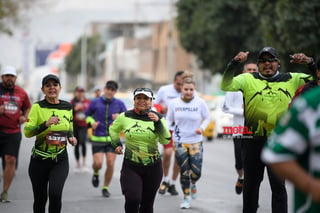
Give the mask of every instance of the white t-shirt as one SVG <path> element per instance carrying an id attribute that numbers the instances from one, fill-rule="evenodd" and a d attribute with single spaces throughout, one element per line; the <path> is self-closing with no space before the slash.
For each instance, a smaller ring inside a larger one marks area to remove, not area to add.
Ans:
<path id="1" fill-rule="evenodd" d="M 203 140 L 202 134 L 198 134 L 194 131 L 200 127 L 204 131 L 210 121 L 210 117 L 208 107 L 205 101 L 198 96 L 195 96 L 190 102 L 186 102 L 182 101 L 180 97 L 177 98 L 171 101 L 169 105 L 167 114 L 166 118 L 168 126 L 173 123 L 174 123 L 172 136 L 174 141 L 178 143 L 185 143 L 190 144 L 200 142 Z"/>
<path id="2" fill-rule="evenodd" d="M 181 93 L 177 91 L 174 87 L 174 84 L 168 84 L 170 85 L 165 85 L 160 87 L 156 95 L 156 97 L 154 101 L 152 102 L 155 104 L 160 104 L 163 106 L 168 107 L 171 100 L 175 99 L 176 98 L 181 96 Z"/>
<path id="3" fill-rule="evenodd" d="M 241 91 L 238 91 L 234 92 L 226 92 L 224 106 L 223 104 L 223 109 L 222 109 L 224 112 L 233 114 L 233 127 L 240 127 L 238 126 L 244 127 L 244 120 L 243 111 L 244 113 L 243 106 L 243 96 Z M 233 134 L 233 136 L 239 135 L 243 135 L 240 133 L 235 133 L 237 134 Z"/>

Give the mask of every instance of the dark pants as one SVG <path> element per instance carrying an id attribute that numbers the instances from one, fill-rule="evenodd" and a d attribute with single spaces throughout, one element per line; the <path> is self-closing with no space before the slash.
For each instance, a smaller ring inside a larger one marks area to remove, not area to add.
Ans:
<path id="1" fill-rule="evenodd" d="M 259 196 L 259 188 L 264 176 L 264 168 L 267 167 L 268 176 L 272 192 L 272 213 L 287 213 L 287 194 L 285 186 L 285 182 L 276 176 L 271 170 L 271 169 L 262 162 L 260 157 L 262 149 L 266 141 L 266 137 L 259 137 L 252 139 L 242 139 L 242 149 L 244 168 L 244 174 L 243 197 L 243 213 L 255 213 L 257 212 Z"/>
<path id="2" fill-rule="evenodd" d="M 153 213 L 153 207 L 156 194 L 161 182 L 163 174 L 162 164 L 161 160 L 151 165 L 147 166 L 138 166 L 132 164 L 126 160 L 124 160 L 122 165 L 120 181 L 123 195 L 125 196 L 125 213 Z"/>
<path id="3" fill-rule="evenodd" d="M 82 156 L 85 157 L 86 157 L 86 149 L 87 131 L 87 127 L 83 127 L 77 126 L 75 124 L 74 129 L 74 135 L 77 139 L 77 143 L 74 150 L 76 160 L 79 160 L 80 158 L 80 147 L 81 145 Z"/>
<path id="4" fill-rule="evenodd" d="M 243 169 L 243 161 L 241 147 L 241 140 L 242 142 L 241 136 L 235 136 L 234 138 L 233 136 L 234 149 L 235 163 L 235 167 L 238 171 L 239 170 Z"/>
<path id="5" fill-rule="evenodd" d="M 67 150 L 59 155 L 57 160 L 48 159 L 42 160 L 42 157 L 38 156 L 32 156 L 29 166 L 29 174 L 32 184 L 34 199 L 33 209 L 34 213 L 45 213 L 45 208 L 48 196 L 49 194 L 49 213 L 60 213 L 62 204 L 62 193 L 65 181 L 68 175 L 69 169 L 69 165 L 68 161 Z"/>

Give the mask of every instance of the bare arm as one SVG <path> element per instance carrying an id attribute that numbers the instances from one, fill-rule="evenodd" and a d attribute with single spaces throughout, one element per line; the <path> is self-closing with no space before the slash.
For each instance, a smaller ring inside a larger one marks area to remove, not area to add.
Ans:
<path id="1" fill-rule="evenodd" d="M 289 161 L 285 162 L 282 162 L 269 164 L 273 171 L 281 177 L 286 179 L 293 183 L 294 184 L 296 188 L 305 193 L 311 195 L 312 199 L 317 202 L 320 202 L 320 180 L 313 177 L 309 174 L 294 161 Z"/>

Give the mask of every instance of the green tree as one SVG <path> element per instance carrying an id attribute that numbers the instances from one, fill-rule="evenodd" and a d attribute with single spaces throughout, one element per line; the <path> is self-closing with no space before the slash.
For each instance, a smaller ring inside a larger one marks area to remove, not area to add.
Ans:
<path id="1" fill-rule="evenodd" d="M 250 0 L 246 1 L 232 0 L 180 0 L 177 4 L 178 15 L 177 20 L 177 26 L 180 32 L 180 39 L 182 44 L 186 50 L 195 54 L 199 60 L 202 68 L 210 69 L 213 73 L 222 72 L 226 63 L 239 51 L 248 51 L 255 53 L 264 46 L 274 46 L 279 52 L 284 70 L 296 71 L 294 69 L 302 69 L 298 66 L 293 66 L 289 64 L 289 54 L 297 52 L 303 52 L 310 56 L 317 56 L 320 45 L 320 2 L 317 0 L 301 1 L 293 0 Z M 250 54 L 253 59 L 256 55 Z"/>
<path id="2" fill-rule="evenodd" d="M 255 51 L 261 42 L 261 35 L 257 27 L 257 19 L 251 11 L 248 4 L 244 1 L 224 0 L 209 0 L 205 1 L 191 0 L 180 0 L 177 4 L 178 15 L 177 20 L 177 26 L 180 32 L 180 39 L 182 44 L 187 51 L 194 53 L 197 57 L 202 68 L 209 69 L 212 73 L 222 72 L 228 60 L 230 60 L 236 53 L 238 51 L 242 50 Z"/>
<path id="3" fill-rule="evenodd" d="M 12 29 L 12 27 L 17 25 L 22 24 L 28 21 L 26 17 L 27 17 L 28 10 L 32 8 L 34 9 L 36 5 L 42 7 L 46 5 L 44 4 L 37 4 L 41 1 L 39 0 L 22 0 L 24 1 L 18 0 L 0 0 L 0 33 L 5 33 L 3 34 L 11 35 L 13 34 Z"/>
<path id="4" fill-rule="evenodd" d="M 98 58 L 99 54 L 105 50 L 105 46 L 101 44 L 100 36 L 98 35 L 93 35 L 95 36 L 87 37 L 80 37 L 77 41 L 73 46 L 72 50 L 69 55 L 65 58 L 65 68 L 67 73 L 75 76 L 81 73 L 81 52 L 82 42 L 84 38 L 85 40 L 87 49 L 86 54 L 86 63 L 87 75 L 86 77 L 88 88 L 94 86 L 93 77 L 102 74 L 98 72 L 100 70 Z"/>
<path id="5" fill-rule="evenodd" d="M 250 6 L 253 12 L 258 16 L 259 13 L 260 29 L 263 34 L 264 42 L 273 46 L 277 49 L 280 54 L 280 58 L 282 59 L 282 69 L 290 71 L 306 71 L 306 67 L 295 65 L 289 63 L 289 55 L 298 52 L 302 52 L 315 58 L 319 57 L 320 37 L 320 2 L 317 0 L 302 1 L 292 0 L 293 1 L 285 0 L 262 0 L 258 1 L 250 0 Z"/>

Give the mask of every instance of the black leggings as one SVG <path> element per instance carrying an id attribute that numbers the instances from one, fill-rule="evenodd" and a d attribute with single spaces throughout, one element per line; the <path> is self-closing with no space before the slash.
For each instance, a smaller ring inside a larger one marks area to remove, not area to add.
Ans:
<path id="1" fill-rule="evenodd" d="M 155 198 L 162 179 L 163 173 L 162 164 L 161 160 L 152 165 L 148 166 L 138 166 L 130 164 L 128 161 L 124 160 L 122 167 L 120 181 L 123 195 L 125 196 L 125 213 L 153 213 L 153 207 Z"/>
<path id="2" fill-rule="evenodd" d="M 68 175 L 69 169 L 69 165 L 67 152 L 65 151 L 59 155 L 57 161 L 51 159 L 42 160 L 40 156 L 32 156 L 29 166 L 29 174 L 32 184 L 34 199 L 33 209 L 34 213 L 45 213 L 45 208 L 47 200 L 49 193 L 49 213 L 60 213 L 62 204 L 62 193 L 65 181 Z"/>
<path id="3" fill-rule="evenodd" d="M 74 150 L 76 160 L 79 160 L 80 158 L 80 152 L 79 150 L 81 145 L 82 152 L 82 156 L 85 157 L 86 157 L 86 149 L 87 131 L 87 127 L 74 126 L 74 135 L 77 139 L 77 143 Z"/>
<path id="4" fill-rule="evenodd" d="M 235 166 L 236 170 L 240 170 L 243 169 L 243 160 L 242 156 L 241 145 L 242 141 L 241 136 L 235 136 L 234 138 L 233 136 L 234 150 L 235 162 Z"/>
<path id="5" fill-rule="evenodd" d="M 243 213 L 255 213 L 257 212 L 259 196 L 259 191 L 260 185 L 263 179 L 264 173 L 264 169 L 266 166 L 272 193 L 272 213 L 287 213 L 287 194 L 285 185 L 285 181 L 277 177 L 270 168 L 263 163 L 260 157 L 262 149 L 267 139 L 263 137 L 258 137 L 253 139 L 242 139 L 242 152 L 244 159 L 243 163 L 244 167 L 244 175 L 243 198 Z"/>

